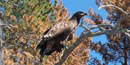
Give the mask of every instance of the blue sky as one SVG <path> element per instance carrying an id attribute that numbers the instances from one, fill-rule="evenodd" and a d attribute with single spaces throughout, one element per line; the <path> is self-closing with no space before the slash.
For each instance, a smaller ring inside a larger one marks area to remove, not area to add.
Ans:
<path id="1" fill-rule="evenodd" d="M 96 5 L 95 0 L 64 0 L 63 3 L 64 7 L 67 8 L 67 9 L 69 12 L 71 16 L 77 11 L 83 11 L 88 13 L 89 8 L 93 8 L 93 11 L 99 14 L 104 18 L 102 19 L 106 19 L 107 15 L 107 13 L 104 9 L 98 10 L 98 6 Z M 108 41 L 105 35 L 101 35 L 101 36 L 94 37 L 92 41 L 94 42 L 98 42 L 101 41 L 103 43 L 108 42 Z M 90 55 L 93 57 L 95 57 L 101 60 L 102 60 L 102 59 L 101 55 L 97 53 L 94 51 L 90 51 Z M 78 36 L 80 35 L 83 30 L 83 29 L 79 27 L 76 33 Z M 109 63 L 109 65 L 115 65 L 113 63 Z M 117 63 L 117 65 L 122 65 L 119 63 Z"/>
<path id="2" fill-rule="evenodd" d="M 73 14 L 77 11 L 83 11 L 88 13 L 89 8 L 93 8 L 94 12 L 99 13 L 102 17 L 103 15 L 104 20 L 106 17 L 107 13 L 104 9 L 98 10 L 98 6 L 95 4 L 95 0 L 79 0 L 81 1 L 77 0 L 64 0 L 63 3 L 63 4 L 65 7 L 65 9 L 66 7 L 72 17 L 72 13 Z M 101 35 L 103 36 L 99 36 L 97 37 L 99 38 L 95 37 L 93 39 L 94 42 L 98 42 L 101 41 L 103 43 L 107 42 L 107 39 L 105 35 Z M 79 27 L 76 33 L 78 36 L 80 35 L 83 30 L 83 29 Z"/>

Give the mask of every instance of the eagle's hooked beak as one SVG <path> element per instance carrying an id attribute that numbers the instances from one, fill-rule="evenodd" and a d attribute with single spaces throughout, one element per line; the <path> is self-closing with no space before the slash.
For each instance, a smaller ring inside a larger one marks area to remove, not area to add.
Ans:
<path id="1" fill-rule="evenodd" d="M 86 13 L 83 13 L 79 15 L 84 16 L 88 14 Z"/>
<path id="2" fill-rule="evenodd" d="M 84 13 L 84 15 L 87 15 L 87 13 Z"/>

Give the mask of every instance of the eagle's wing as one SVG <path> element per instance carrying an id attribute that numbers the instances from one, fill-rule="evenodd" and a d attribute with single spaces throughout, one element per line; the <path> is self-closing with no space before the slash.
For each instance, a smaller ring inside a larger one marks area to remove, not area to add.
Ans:
<path id="1" fill-rule="evenodd" d="M 76 29 L 74 28 L 78 25 L 76 24 L 71 21 L 63 22 L 64 21 L 60 22 L 59 22 L 54 25 L 46 31 L 43 37 L 44 37 L 44 39 L 52 38 L 64 32 L 68 31 L 72 32 L 74 30 L 72 29 Z"/>

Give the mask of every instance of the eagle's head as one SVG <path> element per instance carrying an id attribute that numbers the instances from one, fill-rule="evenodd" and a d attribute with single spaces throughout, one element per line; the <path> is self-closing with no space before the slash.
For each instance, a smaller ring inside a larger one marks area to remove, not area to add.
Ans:
<path id="1" fill-rule="evenodd" d="M 86 15 L 87 15 L 87 13 L 80 11 L 76 12 L 73 16 L 75 16 L 77 18 L 81 18 Z"/>
<path id="2" fill-rule="evenodd" d="M 87 13 L 80 11 L 77 12 L 69 19 L 73 20 L 77 20 L 76 23 L 77 21 L 79 25 L 80 20 L 83 16 L 87 15 Z"/>

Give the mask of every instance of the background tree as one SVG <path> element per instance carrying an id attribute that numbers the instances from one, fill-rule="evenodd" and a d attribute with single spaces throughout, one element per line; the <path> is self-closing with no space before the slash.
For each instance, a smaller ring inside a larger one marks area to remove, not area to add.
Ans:
<path id="1" fill-rule="evenodd" d="M 129 65 L 130 61 L 129 62 L 130 58 L 130 33 L 128 32 L 123 31 L 125 32 L 118 31 L 120 32 L 114 33 L 116 34 L 111 34 L 107 35 L 108 43 L 102 44 L 95 44 L 95 46 L 94 47 L 90 47 L 91 49 L 96 51 L 101 54 L 104 61 L 104 63 L 102 63 L 107 65 L 110 62 L 112 62 L 116 64 L 117 63 L 121 63 L 123 65 Z M 130 16 L 129 17 L 130 9 L 130 1 L 128 0 L 109 0 L 111 1 L 106 0 L 100 1 L 102 0 L 97 0 L 97 4 L 99 7 L 100 8 L 105 7 L 105 9 L 108 13 L 107 20 L 109 20 L 104 22 L 109 23 L 107 22 L 111 23 L 114 27 L 115 29 L 130 30 L 130 18 L 129 20 Z M 104 20 L 94 20 L 94 22 L 101 22 Z M 95 14 L 89 16 L 91 16 L 91 17 L 96 15 L 93 15 Z M 102 19 L 101 17 L 97 19 Z M 100 64 L 102 64 L 101 62 Z"/>
<path id="2" fill-rule="evenodd" d="M 27 65 L 41 65 L 39 64 L 54 65 L 56 62 L 56 65 L 62 65 L 60 64 L 67 65 L 82 65 L 86 64 L 95 65 L 106 65 L 110 63 L 111 62 L 117 63 L 121 63 L 123 65 L 128 65 L 130 62 L 130 33 L 130 14 L 129 16 L 130 10 L 130 1 L 128 0 L 96 0 L 96 4 L 98 5 L 100 9 L 104 8 L 108 13 L 107 21 L 103 19 L 100 15 L 96 13 L 95 14 L 91 7 L 89 13 L 89 18 L 84 18 L 82 23 L 81 23 L 80 27 L 84 28 L 84 32 L 78 37 L 74 35 L 74 39 L 68 42 L 67 45 L 68 49 L 64 49 L 65 51 L 63 55 L 60 53 L 54 53 L 50 56 L 46 57 L 44 57 L 44 60 L 41 64 L 39 61 L 39 55 L 35 49 L 35 48 L 37 44 L 40 40 L 44 31 L 50 26 L 52 25 L 60 19 L 64 20 L 68 20 L 69 16 L 68 12 L 67 11 L 62 4 L 62 1 L 58 2 L 58 0 L 57 0 L 53 3 L 52 3 L 48 0 L 10 0 L 12 1 L 6 0 L 1 0 L 0 3 L 0 43 L 1 41 L 0 50 L 0 64 L 11 65 L 18 65 L 18 64 L 22 65 L 26 64 Z M 99 41 L 99 42 L 95 43 L 91 40 L 93 37 L 102 35 L 105 34 L 108 40 L 108 42 L 104 44 Z M 93 50 L 100 54 L 101 54 L 103 60 L 101 60 L 94 58 L 89 59 L 90 55 L 89 56 L 89 51 Z M 97 30 L 95 31 L 92 30 Z"/>
<path id="3" fill-rule="evenodd" d="M 126 0 L 96 0 L 96 3 L 99 7 L 99 11 L 102 8 L 106 8 L 104 9 L 108 12 L 107 21 L 102 18 L 99 14 L 93 12 L 93 11 L 90 7 L 89 14 L 90 19 L 84 18 L 83 21 L 86 22 L 87 22 L 88 26 L 87 26 L 82 22 L 80 26 L 83 28 L 84 28 L 84 32 L 80 35 L 79 39 L 67 50 L 65 52 L 61 59 L 56 65 L 58 65 L 62 64 L 69 55 L 73 50 L 75 48 L 83 41 L 85 41 L 85 38 L 99 36 L 105 34 L 108 40 L 108 42 L 104 44 L 99 41 L 100 42 L 94 43 L 93 41 L 89 43 L 88 42 L 84 42 L 90 49 L 95 51 L 101 55 L 103 60 L 100 60 L 96 58 L 92 58 L 89 60 L 89 64 L 92 65 L 107 65 L 111 62 L 115 63 L 113 64 L 119 63 L 123 65 L 128 65 L 130 63 L 129 59 L 130 59 L 130 27 L 130 18 L 129 20 L 130 14 L 129 16 L 130 10 L 130 6 L 129 8 L 130 1 Z M 94 31 L 95 30 L 97 31 Z"/>
<path id="4" fill-rule="evenodd" d="M 69 15 L 67 11 L 62 4 L 62 1 L 58 2 L 58 0 L 55 0 L 54 3 L 49 2 L 51 1 L 45 0 L 10 0 L 12 1 L 6 0 L 1 0 L 0 3 L 0 33 L 1 35 L 0 40 L 1 44 L 0 49 L 0 61 L 2 62 L 1 65 L 16 65 L 20 64 L 21 65 L 39 65 L 41 64 L 52 65 L 57 62 L 62 54 L 60 53 L 54 53 L 53 55 L 44 58 L 45 60 L 41 63 L 39 62 L 39 58 L 40 56 L 35 49 L 40 40 L 42 36 L 42 35 L 47 28 L 52 25 L 60 19 L 63 20 L 67 20 L 69 19 Z M 84 64 L 85 62 L 83 60 L 87 61 L 88 60 L 88 56 L 84 55 L 86 57 L 80 58 L 79 57 L 81 56 L 88 53 L 88 50 L 84 51 L 80 51 L 87 48 L 85 46 L 82 48 L 81 47 L 84 45 L 81 45 L 78 47 L 81 48 L 81 49 L 77 51 L 74 51 L 65 64 L 80 64 L 80 63 Z M 68 46 L 72 44 L 73 40 L 68 43 Z M 79 53 L 83 53 L 75 57 L 74 56 Z M 77 60 L 80 59 L 82 59 L 81 60 Z M 75 39 L 76 41 L 76 38 Z"/>

